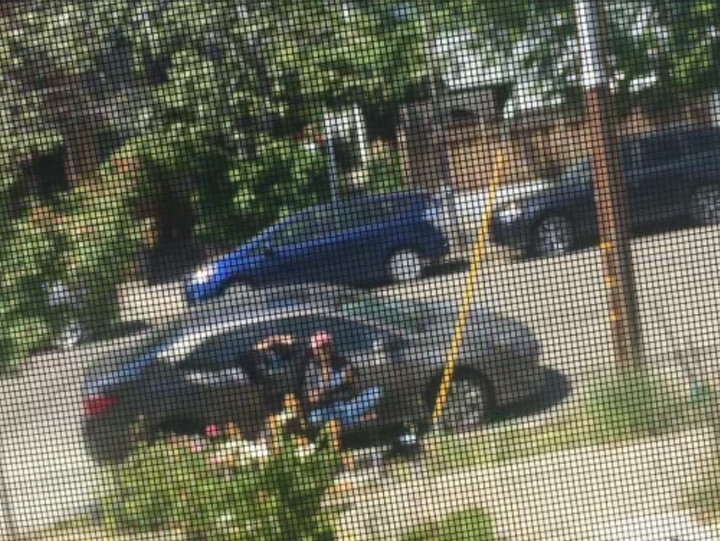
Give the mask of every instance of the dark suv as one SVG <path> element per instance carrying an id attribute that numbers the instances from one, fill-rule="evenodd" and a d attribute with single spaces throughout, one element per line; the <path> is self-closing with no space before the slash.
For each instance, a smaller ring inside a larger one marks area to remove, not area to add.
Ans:
<path id="1" fill-rule="evenodd" d="M 720 223 L 720 130 L 712 128 L 693 128 L 683 127 L 621 138 L 619 146 L 621 170 L 626 189 L 631 226 L 635 230 L 656 223 L 684 219 L 696 225 L 711 225 Z M 547 187 L 499 208 L 492 214 L 491 235 L 494 242 L 517 249 L 527 256 L 547 256 L 567 253 L 598 236 L 598 229 L 592 181 L 592 169 L 590 157 L 585 157 L 568 168 Z"/>

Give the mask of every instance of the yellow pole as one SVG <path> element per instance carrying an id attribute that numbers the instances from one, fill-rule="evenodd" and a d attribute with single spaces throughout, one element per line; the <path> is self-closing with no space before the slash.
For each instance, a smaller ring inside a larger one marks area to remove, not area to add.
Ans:
<path id="1" fill-rule="evenodd" d="M 500 182 L 503 176 L 504 166 L 504 156 L 502 150 L 497 150 L 490 183 L 483 210 L 478 236 L 472 253 L 470 267 L 463 290 L 461 304 L 453 337 L 451 343 L 448 357 L 443 374 L 432 417 L 432 424 L 434 428 L 442 414 L 450 387 L 466 324 L 467 319 L 473 300 L 477 283 L 478 274 L 488 241 L 491 217 Z"/>

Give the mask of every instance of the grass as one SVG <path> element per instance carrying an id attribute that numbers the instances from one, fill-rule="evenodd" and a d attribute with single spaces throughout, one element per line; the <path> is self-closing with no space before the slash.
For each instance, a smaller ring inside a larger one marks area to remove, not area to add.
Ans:
<path id="1" fill-rule="evenodd" d="M 714 463 L 709 465 L 705 473 L 700 482 L 689 488 L 688 492 L 686 496 L 685 506 L 704 522 L 711 523 L 717 522 L 720 518 L 720 457 Z"/>
<path id="2" fill-rule="evenodd" d="M 571 414 L 563 420 L 550 425 L 536 426 L 511 425 L 488 430 L 464 437 L 438 435 L 430 438 L 427 443 L 427 465 L 435 475 L 454 469 L 488 466 L 508 461 L 519 460 L 542 454 L 576 448 L 602 442 L 581 415 Z"/>
<path id="3" fill-rule="evenodd" d="M 402 541 L 492 541 L 496 539 L 492 520 L 483 510 L 476 508 L 470 508 L 449 514 L 441 520 L 428 522 L 419 526 L 403 536 Z"/>
<path id="4" fill-rule="evenodd" d="M 618 444 L 643 438 L 656 436 L 699 426 L 706 426 L 708 422 L 707 403 L 694 404 L 684 395 L 669 387 L 666 380 L 644 373 L 617 376 L 602 376 L 594 380 L 587 395 L 558 421 L 548 424 L 544 423 L 536 425 L 513 424 L 491 428 L 472 435 L 460 437 L 437 435 L 428 438 L 426 463 L 432 473 L 442 473 L 452 469 L 487 466 L 504 462 L 524 459 L 538 455 L 603 444 Z M 720 465 L 717 473 L 720 479 Z"/>

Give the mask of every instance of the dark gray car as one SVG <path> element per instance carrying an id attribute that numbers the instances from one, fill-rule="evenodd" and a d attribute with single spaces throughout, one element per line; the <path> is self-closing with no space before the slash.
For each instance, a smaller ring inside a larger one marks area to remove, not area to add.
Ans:
<path id="1" fill-rule="evenodd" d="M 355 364 L 362 386 L 380 386 L 383 398 L 379 407 L 380 426 L 360 427 L 359 432 L 396 427 L 409 423 L 427 427 L 447 352 L 456 312 L 452 305 L 408 300 L 363 293 L 312 302 L 288 300 L 264 303 L 248 313 L 215 313 L 191 322 L 179 330 L 160 331 L 123 353 L 121 362 L 93 370 L 86 379 L 84 393 L 84 432 L 88 452 L 98 460 L 122 460 L 129 453 L 131 426 L 141 415 L 152 430 L 200 427 L 212 423 L 235 422 L 246 437 L 256 437 L 270 411 L 265 394 L 263 367 L 248 366 L 246 352 L 258 341 L 274 333 L 287 333 L 306 344 L 312 334 L 320 329 L 332 333 L 339 352 Z M 540 391 L 544 373 L 539 365 L 540 347 L 532 332 L 522 323 L 480 310 L 471 312 L 442 426 L 451 430 L 465 430 L 480 423 L 490 408 L 526 399 Z M 286 362 L 271 379 L 289 392 L 302 376 L 298 367 Z"/>

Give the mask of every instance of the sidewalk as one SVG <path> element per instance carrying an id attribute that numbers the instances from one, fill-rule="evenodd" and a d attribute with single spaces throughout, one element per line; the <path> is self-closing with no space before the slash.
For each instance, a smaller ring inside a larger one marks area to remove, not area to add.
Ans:
<path id="1" fill-rule="evenodd" d="M 456 471 L 431 479 L 424 477 L 420 466 L 415 480 L 385 485 L 384 489 L 372 494 L 358 495 L 342 518 L 342 527 L 347 534 L 343 539 L 361 540 L 394 539 L 414 525 L 441 517 L 449 511 L 479 505 L 494 517 L 499 534 L 514 541 L 579 541 L 592 538 L 590 532 L 601 522 L 619 520 L 641 514 L 683 514 L 683 502 L 688 486 L 699 478 L 715 444 L 709 430 L 698 430 L 666 438 L 649 440 L 624 446 L 603 446 L 550 454 L 479 470 Z"/>

